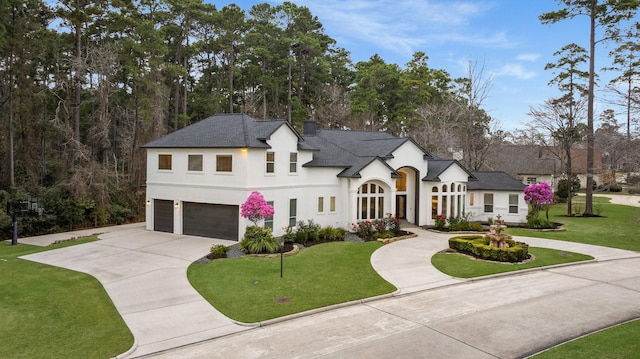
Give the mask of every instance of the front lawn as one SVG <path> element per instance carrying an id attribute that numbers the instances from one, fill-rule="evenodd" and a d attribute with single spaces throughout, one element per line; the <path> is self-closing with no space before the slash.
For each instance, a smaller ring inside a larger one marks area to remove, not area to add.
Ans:
<path id="1" fill-rule="evenodd" d="M 22 244 L 11 246 L 9 241 L 0 242 L 0 358 L 106 358 L 113 357 L 129 349 L 133 343 L 132 335 L 100 283 L 94 278 L 85 274 L 21 259 L 17 257 L 29 254 L 95 240 L 95 238 L 78 241 L 67 242 L 47 247 L 39 247 Z"/>
<path id="2" fill-rule="evenodd" d="M 565 251 L 543 248 L 533 247 L 529 247 L 529 252 L 535 256 L 535 260 L 524 263 L 503 263 L 479 260 L 471 258 L 465 255 L 457 253 L 437 253 L 431 258 L 431 262 L 436 269 L 448 275 L 459 278 L 470 278 L 520 270 L 581 261 L 593 259 L 591 256 Z"/>
<path id="3" fill-rule="evenodd" d="M 630 358 L 637 358 L 640 351 L 640 320 L 631 321 L 587 336 L 561 345 L 539 354 L 531 357 L 537 359 L 562 359 L 585 358 L 613 359 Z"/>
<path id="4" fill-rule="evenodd" d="M 305 249 L 296 255 L 284 258 L 283 278 L 280 277 L 280 258 L 260 258 L 246 257 L 230 259 L 218 259 L 206 264 L 193 264 L 189 267 L 187 275 L 192 285 L 217 309 L 227 316 L 240 322 L 253 323 L 340 303 L 372 297 L 393 292 L 396 288 L 378 275 L 370 264 L 370 258 L 373 252 L 382 245 L 377 242 L 356 243 L 346 242 L 336 242 L 317 245 Z"/>
<path id="5" fill-rule="evenodd" d="M 562 232 L 545 232 L 516 228 L 508 228 L 505 232 L 515 236 L 523 236 L 553 239 L 590 244 L 636 251 L 640 251 L 640 207 L 634 207 L 602 203 L 594 204 L 594 213 L 599 212 L 602 217 L 566 217 L 566 204 L 552 205 L 549 214 L 549 219 L 554 222 L 563 223 L 566 231 Z M 544 216 L 544 212 L 539 215 Z"/>

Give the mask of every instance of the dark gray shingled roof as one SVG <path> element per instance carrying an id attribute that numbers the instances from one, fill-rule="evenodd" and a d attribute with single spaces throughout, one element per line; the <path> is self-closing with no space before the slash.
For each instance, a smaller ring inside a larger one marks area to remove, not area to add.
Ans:
<path id="1" fill-rule="evenodd" d="M 266 141 L 277 129 L 284 125 L 289 126 L 285 120 L 271 120 L 259 121 L 243 114 L 224 114 L 215 115 L 143 145 L 142 148 L 270 148 Z M 313 149 L 300 142 L 300 149 Z M 300 137 L 298 133 L 292 129 L 296 135 Z"/>
<path id="2" fill-rule="evenodd" d="M 314 159 L 303 166 L 308 167 L 331 167 L 346 168 L 337 176 L 342 177 L 359 177 L 361 170 L 378 158 L 383 159 L 393 158 L 392 152 L 407 142 L 414 142 L 409 138 L 399 138 L 384 132 L 336 130 L 319 130 L 313 135 L 304 135 L 305 143 L 320 150 L 314 153 Z M 400 176 L 395 170 L 389 167 L 392 177 Z M 422 149 L 424 157 L 431 157 L 431 155 Z"/>
<path id="3" fill-rule="evenodd" d="M 284 120 L 273 120 L 267 121 L 257 120 L 243 114 L 224 114 L 213 116 L 141 146 L 146 148 L 270 148 L 266 141 L 280 126 L 289 126 L 299 138 L 298 149 L 315 151 L 312 161 L 305 163 L 303 167 L 330 167 L 343 169 L 337 176 L 360 178 L 360 171 L 374 161 L 380 159 L 389 168 L 390 174 L 393 178 L 400 178 L 399 174 L 383 160 L 393 158 L 392 152 L 407 142 L 413 142 L 422 152 L 425 159 L 434 158 L 410 138 L 399 138 L 384 132 L 335 130 L 318 130 L 313 134 L 302 136 Z"/>
<path id="4" fill-rule="evenodd" d="M 492 190 L 515 191 L 523 191 L 526 186 L 505 172 L 497 171 L 481 171 L 477 172 L 471 172 L 478 181 L 469 182 L 467 186 L 469 190 Z"/>
<path id="5" fill-rule="evenodd" d="M 437 158 L 429 159 L 428 166 L 428 172 L 426 176 L 421 181 L 438 182 L 442 180 L 438 177 L 454 164 L 458 164 L 469 176 L 469 181 L 475 181 L 475 178 L 472 173 L 468 171 L 465 167 L 461 165 L 455 160 L 445 160 Z"/>

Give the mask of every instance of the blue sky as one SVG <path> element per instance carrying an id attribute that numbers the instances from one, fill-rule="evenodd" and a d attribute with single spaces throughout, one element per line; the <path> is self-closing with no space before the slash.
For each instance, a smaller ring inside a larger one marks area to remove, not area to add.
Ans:
<path id="1" fill-rule="evenodd" d="M 327 34 L 337 41 L 337 45 L 350 52 L 353 62 L 365 61 L 377 53 L 388 63 L 395 63 L 402 66 L 411 60 L 412 54 L 417 51 L 424 51 L 429 58 L 428 65 L 432 68 L 446 70 L 453 78 L 466 76 L 466 66 L 470 59 L 484 66 L 484 76 L 494 76 L 487 99 L 483 103 L 483 107 L 499 124 L 503 130 L 523 129 L 530 118 L 527 114 L 531 106 L 538 107 L 547 99 L 558 96 L 557 90 L 547 84 L 555 76 L 550 70 L 544 70 L 546 63 L 557 61 L 553 54 L 572 41 L 588 49 L 589 33 L 587 18 L 583 17 L 567 20 L 551 25 L 543 25 L 538 19 L 539 14 L 560 9 L 556 1 L 550 0 L 299 0 L 291 2 L 308 7 L 324 26 Z M 229 1 L 209 0 L 219 9 L 233 2 L 247 11 L 254 4 L 265 1 Z M 600 45 L 596 58 L 596 69 L 610 65 L 607 55 L 611 48 Z M 596 105 L 596 115 L 607 106 L 600 98 Z M 266 1 L 274 6 L 283 1 Z M 619 117 L 619 123 L 626 123 L 625 118 Z M 607 75 L 601 74 L 604 83 Z"/>

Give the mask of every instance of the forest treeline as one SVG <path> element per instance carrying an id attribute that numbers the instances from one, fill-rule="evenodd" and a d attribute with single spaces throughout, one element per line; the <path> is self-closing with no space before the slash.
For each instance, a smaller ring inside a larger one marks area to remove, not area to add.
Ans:
<path id="1" fill-rule="evenodd" d="M 481 168 L 490 143 L 504 135 L 482 108 L 491 81 L 483 73 L 483 67 L 470 59 L 466 78 L 452 78 L 446 70 L 429 68 L 427 53 L 417 51 L 406 65 L 391 64 L 375 54 L 367 61 L 352 63 L 349 52 L 339 47 L 308 8 L 284 1 L 281 5 L 258 4 L 246 11 L 233 4 L 220 8 L 200 0 L 61 0 L 55 2 L 39 0 L 0 0 L 0 204 L 37 197 L 45 210 L 42 215 L 21 219 L 21 235 L 132 221 L 144 217 L 145 152 L 139 146 L 217 113 L 245 113 L 259 119 L 286 119 L 299 129 L 303 120 L 313 118 L 324 128 L 383 130 L 399 136 L 409 135 L 434 154 L 450 157 L 453 152 L 465 154 L 461 162 L 473 171 Z M 10 236 L 10 219 L 0 208 L 0 236 Z"/>
<path id="2" fill-rule="evenodd" d="M 476 101 L 473 84 L 467 79 L 452 79 L 445 70 L 429 68 L 427 55 L 418 51 L 404 69 L 375 55 L 368 61 L 353 64 L 346 49 L 339 48 L 308 8 L 287 2 L 277 6 L 259 3 L 246 12 L 234 4 L 219 9 L 201 0 L 64 0 L 51 4 L 41 0 L 0 0 L 0 122 L 0 203 L 38 197 L 44 208 L 44 215 L 21 220 L 21 232 L 33 233 L 129 221 L 144 216 L 145 154 L 140 145 L 217 113 L 245 113 L 260 119 L 286 119 L 299 128 L 302 121 L 311 117 L 327 128 L 385 130 L 398 135 L 413 135 L 430 150 L 454 148 L 463 143 L 468 146 L 488 136 L 490 119 Z M 0 215 L 0 228 L 10 231 L 9 216 Z"/>

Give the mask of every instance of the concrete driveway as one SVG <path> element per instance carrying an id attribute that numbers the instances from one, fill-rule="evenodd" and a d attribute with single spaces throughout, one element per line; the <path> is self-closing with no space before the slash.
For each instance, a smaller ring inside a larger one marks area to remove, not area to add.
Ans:
<path id="1" fill-rule="evenodd" d="M 135 343 L 132 349 L 119 357 L 198 358 L 384 358 L 393 356 L 403 358 L 517 358 L 606 327 L 640 317 L 640 253 L 616 249 L 534 238 L 516 238 L 532 245 L 573 251 L 593 255 L 596 259 L 593 263 L 535 270 L 478 280 L 466 280 L 449 277 L 430 266 L 431 255 L 447 247 L 448 236 L 412 228 L 419 236 L 382 247 L 373 254 L 371 263 L 381 276 L 399 288 L 395 296 L 329 308 L 254 329 L 237 324 L 222 315 L 199 295 L 186 280 L 186 269 L 191 263 L 207 253 L 211 245 L 235 243 L 222 240 L 149 232 L 141 224 L 99 230 L 101 241 L 28 255 L 22 258 L 87 273 L 97 278 L 103 285 L 134 335 Z M 28 239 L 33 243 L 53 239 L 45 236 Z"/>
<path id="2" fill-rule="evenodd" d="M 640 253 L 616 249 L 550 240 L 529 238 L 532 245 L 586 253 L 597 258 L 589 263 L 539 269 L 470 280 L 452 278 L 438 271 L 430 265 L 430 256 L 447 247 L 448 236 L 411 228 L 418 233 L 417 237 L 392 243 L 377 250 L 371 258 L 372 264 L 381 276 L 400 288 L 396 295 L 371 301 L 365 301 L 268 325 L 261 328 L 152 355 L 156 359 L 190 358 L 195 359 L 226 358 L 470 358 L 521 358 L 589 333 L 640 317 Z"/>
<path id="3" fill-rule="evenodd" d="M 177 235 L 146 231 L 143 225 L 128 226 L 93 230 L 93 234 L 101 231 L 100 241 L 43 252 L 22 257 L 29 260 L 91 274 L 100 281 L 134 336 L 134 346 L 120 357 L 136 357 L 246 330 L 251 327 L 238 325 L 217 311 L 191 286 L 186 277 L 186 269 L 194 261 L 207 254 L 213 244 L 231 244 L 235 242 L 198 237 Z M 62 234 L 52 237 L 33 237 L 19 242 L 35 244 L 64 238 Z M 86 235 L 89 233 L 78 233 L 74 236 Z"/>

